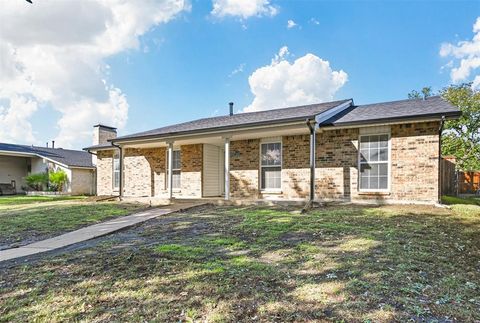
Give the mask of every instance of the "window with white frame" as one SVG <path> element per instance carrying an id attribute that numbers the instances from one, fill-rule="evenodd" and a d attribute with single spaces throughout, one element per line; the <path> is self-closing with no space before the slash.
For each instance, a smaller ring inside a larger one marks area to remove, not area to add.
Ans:
<path id="1" fill-rule="evenodd" d="M 181 187 L 181 151 L 179 150 L 173 150 L 172 155 L 172 188 L 175 189 L 180 189 Z M 168 167 L 169 169 L 168 160 L 168 150 L 167 152 L 167 177 L 166 186 L 168 189 Z"/>
<path id="2" fill-rule="evenodd" d="M 120 189 L 119 188 L 120 182 L 120 155 L 118 151 L 117 150 L 114 154 L 113 159 L 113 188 L 116 190 Z"/>
<path id="3" fill-rule="evenodd" d="M 261 190 L 281 190 L 281 182 L 282 146 L 280 142 L 271 142 L 267 143 L 261 143 Z"/>
<path id="4" fill-rule="evenodd" d="M 389 186 L 389 134 L 377 134 L 373 135 L 361 135 L 360 138 L 359 161 L 360 170 L 359 175 L 360 184 L 359 185 L 360 190 L 371 191 L 384 191 L 388 190 Z"/>

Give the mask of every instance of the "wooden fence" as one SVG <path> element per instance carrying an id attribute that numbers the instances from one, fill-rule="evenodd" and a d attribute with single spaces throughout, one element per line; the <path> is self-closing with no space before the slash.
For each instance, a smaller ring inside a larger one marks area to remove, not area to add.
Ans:
<path id="1" fill-rule="evenodd" d="M 480 172 L 465 172 L 456 170 L 455 157 L 443 157 L 441 167 L 441 174 L 440 178 L 441 182 L 442 195 L 450 195 L 455 196 L 459 194 L 475 194 L 479 192 L 480 188 Z"/>
<path id="2" fill-rule="evenodd" d="M 480 191 L 480 172 L 459 172 L 458 180 L 459 186 L 459 194 L 474 194 Z"/>

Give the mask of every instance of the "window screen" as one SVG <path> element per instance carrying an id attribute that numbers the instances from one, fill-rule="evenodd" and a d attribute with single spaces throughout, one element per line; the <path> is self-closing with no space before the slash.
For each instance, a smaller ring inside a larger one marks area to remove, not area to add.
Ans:
<path id="1" fill-rule="evenodd" d="M 388 185 L 389 169 L 388 171 L 389 155 L 388 147 L 389 137 L 386 133 L 381 135 L 376 135 L 360 136 L 360 189 L 369 190 L 384 190 L 388 189 Z"/>

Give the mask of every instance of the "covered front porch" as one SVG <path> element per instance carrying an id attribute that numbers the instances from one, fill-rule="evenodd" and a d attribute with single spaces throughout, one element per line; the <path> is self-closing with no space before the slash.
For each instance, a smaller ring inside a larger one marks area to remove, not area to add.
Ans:
<path id="1" fill-rule="evenodd" d="M 257 129 L 167 138 L 121 143 L 117 143 L 121 151 L 120 160 L 122 172 L 120 185 L 123 198 L 151 198 L 159 201 L 167 199 L 196 199 L 229 200 L 233 198 L 252 199 L 273 199 L 281 197 L 282 189 L 272 190 L 265 189 L 266 182 L 278 180 L 261 166 L 261 145 L 265 143 L 277 143 L 282 144 L 282 138 L 290 136 L 305 136 L 307 143 L 306 168 L 308 171 L 308 149 L 310 129 L 305 123 L 297 123 L 289 125 L 266 127 Z M 308 191 L 309 173 L 303 186 L 301 195 L 303 201 L 308 197 Z"/>

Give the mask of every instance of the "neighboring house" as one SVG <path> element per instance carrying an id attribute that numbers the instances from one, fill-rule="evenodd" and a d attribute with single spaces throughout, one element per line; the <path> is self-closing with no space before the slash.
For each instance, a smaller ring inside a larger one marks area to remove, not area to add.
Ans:
<path id="1" fill-rule="evenodd" d="M 460 111 L 439 97 L 431 97 L 426 99 L 408 100 L 357 106 L 351 100 L 347 100 L 257 112 L 233 114 L 233 104 L 230 105 L 230 115 L 201 119 L 116 138 L 115 128 L 96 125 L 96 145 L 84 149 L 97 154 L 97 194 L 102 195 L 121 195 L 127 197 L 161 197 L 188 198 L 221 197 L 234 200 L 252 199 L 373 201 L 400 202 L 424 202 L 433 203 L 439 201 L 439 167 L 440 151 L 439 134 L 443 120 L 460 117 Z"/>
<path id="2" fill-rule="evenodd" d="M 92 156 L 88 153 L 84 151 L 71 150 L 59 148 L 51 148 L 32 146 L 0 143 L 0 184 L 5 188 L 9 183 L 16 193 L 24 192 L 25 182 L 24 178 L 29 174 L 45 172 L 49 170 L 56 170 L 61 169 L 67 173 L 68 180 L 64 188 L 65 192 L 72 194 L 95 194 L 95 167 L 92 162 Z"/>

